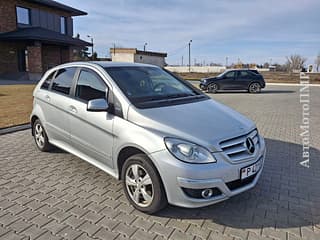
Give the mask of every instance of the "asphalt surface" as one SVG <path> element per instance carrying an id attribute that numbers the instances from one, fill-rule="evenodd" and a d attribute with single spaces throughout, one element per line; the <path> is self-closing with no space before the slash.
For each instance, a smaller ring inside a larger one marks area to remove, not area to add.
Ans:
<path id="1" fill-rule="evenodd" d="M 261 94 L 235 93 L 219 93 L 210 96 L 241 112 L 255 121 L 261 134 L 265 137 L 268 150 L 263 173 L 260 180 L 255 188 L 221 203 L 209 207 L 197 209 L 186 209 L 170 206 L 153 216 L 146 215 L 136 210 L 128 204 L 120 182 L 75 156 L 59 150 L 49 153 L 41 153 L 36 149 L 29 130 L 7 134 L 0 136 L 0 239 L 108 239 L 218 239 L 320 239 L 320 94 L 320 87 L 311 87 L 309 107 L 310 159 L 309 168 L 301 165 L 303 151 L 301 129 L 303 114 L 302 105 L 299 101 L 300 87 L 288 86 L 268 86 Z"/>

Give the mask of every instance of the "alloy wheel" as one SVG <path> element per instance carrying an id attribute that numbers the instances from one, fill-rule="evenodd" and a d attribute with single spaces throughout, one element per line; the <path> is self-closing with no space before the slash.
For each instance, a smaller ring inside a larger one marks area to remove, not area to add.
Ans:
<path id="1" fill-rule="evenodd" d="M 254 93 L 260 92 L 261 88 L 259 84 L 260 83 L 254 83 L 252 84 L 251 84 L 249 88 L 249 92 Z"/>
<path id="2" fill-rule="evenodd" d="M 213 83 L 214 84 L 210 84 L 208 87 L 208 92 L 213 93 L 215 93 L 218 89 L 218 88 L 217 84 Z"/>
<path id="3" fill-rule="evenodd" d="M 39 148 L 43 148 L 45 143 L 45 137 L 43 128 L 40 123 L 37 123 L 35 126 L 34 135 L 35 133 L 35 139 L 37 144 Z"/>
<path id="4" fill-rule="evenodd" d="M 125 183 L 130 197 L 134 203 L 141 207 L 147 207 L 152 203 L 154 196 L 154 189 L 152 181 L 149 175 L 145 169 L 141 165 L 137 164 L 133 164 L 128 168 L 127 169 L 125 177 Z"/>

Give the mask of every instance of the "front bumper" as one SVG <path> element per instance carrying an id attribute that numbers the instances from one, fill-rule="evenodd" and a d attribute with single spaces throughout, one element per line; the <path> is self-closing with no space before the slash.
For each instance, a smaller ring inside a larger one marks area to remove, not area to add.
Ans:
<path id="1" fill-rule="evenodd" d="M 151 154 L 151 158 L 159 171 L 167 196 L 169 203 L 173 205 L 190 208 L 201 207 L 207 206 L 227 199 L 233 196 L 253 188 L 256 184 L 261 174 L 263 167 L 265 156 L 265 144 L 263 138 L 260 137 L 261 144 L 259 150 L 252 160 L 235 164 L 225 159 L 225 156 L 222 152 L 214 153 L 217 163 L 205 164 L 190 164 L 182 162 L 176 159 L 166 150 L 161 151 Z M 183 189 L 192 189 L 196 190 L 201 189 L 219 189 L 218 193 L 207 199 L 190 197 Z M 260 170 L 254 175 L 246 180 L 240 180 L 240 169 L 250 165 L 258 161 L 261 160 L 262 164 Z"/>
<path id="2" fill-rule="evenodd" d="M 200 81 L 199 88 L 202 90 L 207 90 L 207 88 L 206 84 L 205 84 L 201 82 Z"/>

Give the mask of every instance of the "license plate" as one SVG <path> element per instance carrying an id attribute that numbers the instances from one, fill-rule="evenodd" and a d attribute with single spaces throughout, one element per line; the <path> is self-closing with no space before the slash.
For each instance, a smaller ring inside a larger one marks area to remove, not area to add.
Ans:
<path id="1" fill-rule="evenodd" d="M 260 170 L 262 161 L 260 160 L 255 163 L 249 166 L 245 167 L 240 170 L 240 174 L 241 180 L 245 179 L 255 174 Z"/>

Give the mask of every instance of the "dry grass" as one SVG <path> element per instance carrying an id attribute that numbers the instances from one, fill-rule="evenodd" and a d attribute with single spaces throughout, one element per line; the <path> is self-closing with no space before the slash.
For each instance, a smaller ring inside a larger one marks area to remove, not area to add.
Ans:
<path id="1" fill-rule="evenodd" d="M 32 92 L 35 86 L 36 85 L 2 85 L 0 88 L 0 128 L 2 128 L 21 124 L 28 123 L 30 114 L 32 109 Z"/>

